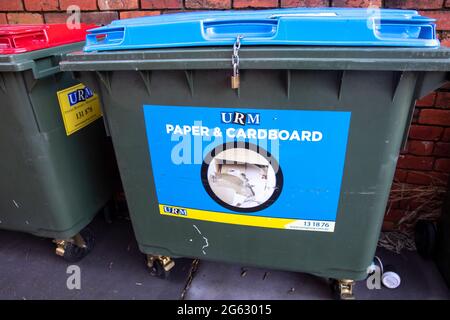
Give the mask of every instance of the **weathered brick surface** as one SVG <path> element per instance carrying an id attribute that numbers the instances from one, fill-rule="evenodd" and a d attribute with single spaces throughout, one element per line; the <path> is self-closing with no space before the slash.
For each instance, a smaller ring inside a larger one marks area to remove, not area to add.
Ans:
<path id="1" fill-rule="evenodd" d="M 449 173 L 450 171 L 450 159 L 446 158 L 441 158 L 443 159 L 438 159 L 436 160 L 434 168 L 436 171 Z"/>
<path id="2" fill-rule="evenodd" d="M 406 153 L 414 155 L 426 156 L 431 155 L 433 154 L 434 144 L 434 142 L 428 141 L 422 141 L 410 140 L 407 145 L 406 152 Z"/>
<path id="3" fill-rule="evenodd" d="M 278 0 L 234 0 L 233 5 L 234 8 L 264 8 L 277 7 L 278 3 Z"/>
<path id="4" fill-rule="evenodd" d="M 436 125 L 446 126 L 450 126 L 450 110 L 430 109 L 424 109 L 423 111 L 422 109 L 419 118 L 419 123 L 421 124 Z"/>
<path id="5" fill-rule="evenodd" d="M 438 11 L 421 11 L 421 14 L 425 15 L 429 17 L 437 19 L 437 29 L 440 30 L 446 30 L 446 31 L 450 30 L 450 15 L 448 11 L 440 10 Z"/>
<path id="6" fill-rule="evenodd" d="M 101 12 L 87 12 L 82 14 L 81 17 L 81 22 L 85 23 L 94 24 L 104 25 L 110 23 L 110 22 L 119 18 L 118 13 L 119 12 L 113 11 L 105 11 Z"/>
<path id="7" fill-rule="evenodd" d="M 7 15 L 8 23 L 11 24 L 41 24 L 44 22 L 43 17 L 41 14 L 35 13 L 28 13 L 22 12 L 24 13 L 8 13 Z"/>
<path id="8" fill-rule="evenodd" d="M 371 6 L 382 7 L 382 0 L 333 0 L 331 4 L 335 7 L 367 7 Z"/>
<path id="9" fill-rule="evenodd" d="M 385 7 L 391 8 L 414 9 L 439 9 L 443 7 L 444 5 L 444 0 L 385 0 Z"/>
<path id="10" fill-rule="evenodd" d="M 410 139 L 422 140 L 437 141 L 439 140 L 444 130 L 442 127 L 429 126 L 417 125 L 412 125 L 410 129 L 409 136 Z"/>
<path id="11" fill-rule="evenodd" d="M 120 19 L 136 18 L 139 17 L 150 16 L 159 15 L 160 13 L 160 11 L 153 10 L 151 11 L 121 11 L 120 14 Z"/>
<path id="12" fill-rule="evenodd" d="M 434 106 L 436 99 L 437 93 L 433 92 L 435 93 L 431 93 L 425 97 L 417 101 L 416 106 L 419 107 L 430 107 Z"/>
<path id="13" fill-rule="evenodd" d="M 404 169 L 425 170 L 425 171 L 433 169 L 434 159 L 433 157 L 417 156 L 408 154 L 406 155 L 401 155 L 398 160 L 398 168 Z"/>
<path id="14" fill-rule="evenodd" d="M 141 0 L 141 5 L 142 9 L 179 9 L 183 7 L 183 1 L 181 0 Z"/>
<path id="15" fill-rule="evenodd" d="M 64 12 L 55 12 L 57 13 L 52 12 L 50 13 L 45 13 L 44 16 L 45 23 L 53 24 L 56 23 L 64 23 L 66 22 L 68 17 L 70 17 Z"/>
<path id="16" fill-rule="evenodd" d="M 139 0 L 99 0 L 98 3 L 99 9 L 108 11 L 111 10 L 122 10 L 135 9 L 139 8 Z"/>
<path id="17" fill-rule="evenodd" d="M 24 5 L 26 10 L 29 11 L 55 11 L 59 10 L 59 1 L 57 0 L 38 0 L 40 1 L 32 0 L 24 0 Z"/>
<path id="18" fill-rule="evenodd" d="M 282 8 L 283 7 L 326 7 L 330 4 L 328 0 L 281 0 L 280 4 Z"/>
<path id="19" fill-rule="evenodd" d="M 0 11 L 22 11 L 23 9 L 23 4 L 22 0 L 0 0 Z"/>
<path id="20" fill-rule="evenodd" d="M 185 0 L 185 4 L 186 8 L 191 9 L 230 9 L 232 5 L 232 1 L 230 0 Z"/>
<path id="21" fill-rule="evenodd" d="M 437 142 L 434 148 L 433 154 L 437 156 L 446 157 L 450 157 L 450 143 L 446 142 Z"/>
<path id="22" fill-rule="evenodd" d="M 450 92 L 440 92 L 437 94 L 436 105 L 437 107 L 448 108 L 450 107 Z"/>
<path id="23" fill-rule="evenodd" d="M 98 8 L 97 4 L 97 0 L 59 0 L 61 10 L 67 10 L 68 7 L 72 5 L 76 5 L 77 6 L 83 11 L 93 10 L 97 10 Z"/>

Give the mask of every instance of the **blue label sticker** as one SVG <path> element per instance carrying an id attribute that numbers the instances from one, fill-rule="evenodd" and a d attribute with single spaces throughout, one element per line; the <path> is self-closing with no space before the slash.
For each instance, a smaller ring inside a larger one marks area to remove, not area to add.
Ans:
<path id="1" fill-rule="evenodd" d="M 144 105 L 144 115 L 154 178 L 160 213 L 167 216 L 260 227 L 330 232 L 334 230 L 344 166 L 351 112 L 250 109 L 236 109 L 203 107 Z"/>

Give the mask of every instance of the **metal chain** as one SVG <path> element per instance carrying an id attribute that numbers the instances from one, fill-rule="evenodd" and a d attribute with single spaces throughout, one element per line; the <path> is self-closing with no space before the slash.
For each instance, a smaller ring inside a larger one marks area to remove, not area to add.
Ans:
<path id="1" fill-rule="evenodd" d="M 233 47 L 232 63 L 233 69 L 233 75 L 237 75 L 239 72 L 239 65 L 240 61 L 239 54 L 239 50 L 241 46 L 241 42 L 239 41 L 243 38 L 242 37 L 241 35 L 238 35 L 234 44 Z"/>

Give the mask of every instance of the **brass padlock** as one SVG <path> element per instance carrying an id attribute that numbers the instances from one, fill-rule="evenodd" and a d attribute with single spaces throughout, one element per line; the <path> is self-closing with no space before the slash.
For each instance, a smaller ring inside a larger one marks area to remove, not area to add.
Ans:
<path id="1" fill-rule="evenodd" d="M 231 78 L 231 85 L 232 89 L 238 89 L 240 86 L 240 79 L 239 74 L 235 74 L 237 75 L 232 75 Z"/>

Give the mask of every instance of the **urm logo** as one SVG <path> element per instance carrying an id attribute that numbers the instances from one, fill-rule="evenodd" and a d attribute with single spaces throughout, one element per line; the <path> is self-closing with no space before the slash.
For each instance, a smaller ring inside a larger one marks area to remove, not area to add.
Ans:
<path id="1" fill-rule="evenodd" d="M 260 123 L 260 114 L 258 113 L 252 113 L 230 112 L 221 112 L 221 122 L 227 124 L 249 125 L 259 125 Z"/>
<path id="2" fill-rule="evenodd" d="M 185 209 L 172 207 L 166 206 L 164 206 L 163 209 L 165 213 L 169 213 L 177 215 L 187 216 L 187 210 Z"/>
<path id="3" fill-rule="evenodd" d="M 79 89 L 68 94 L 68 98 L 69 100 L 70 106 L 76 105 L 78 103 L 86 100 L 94 96 L 93 91 L 86 87 L 82 89 Z"/>

